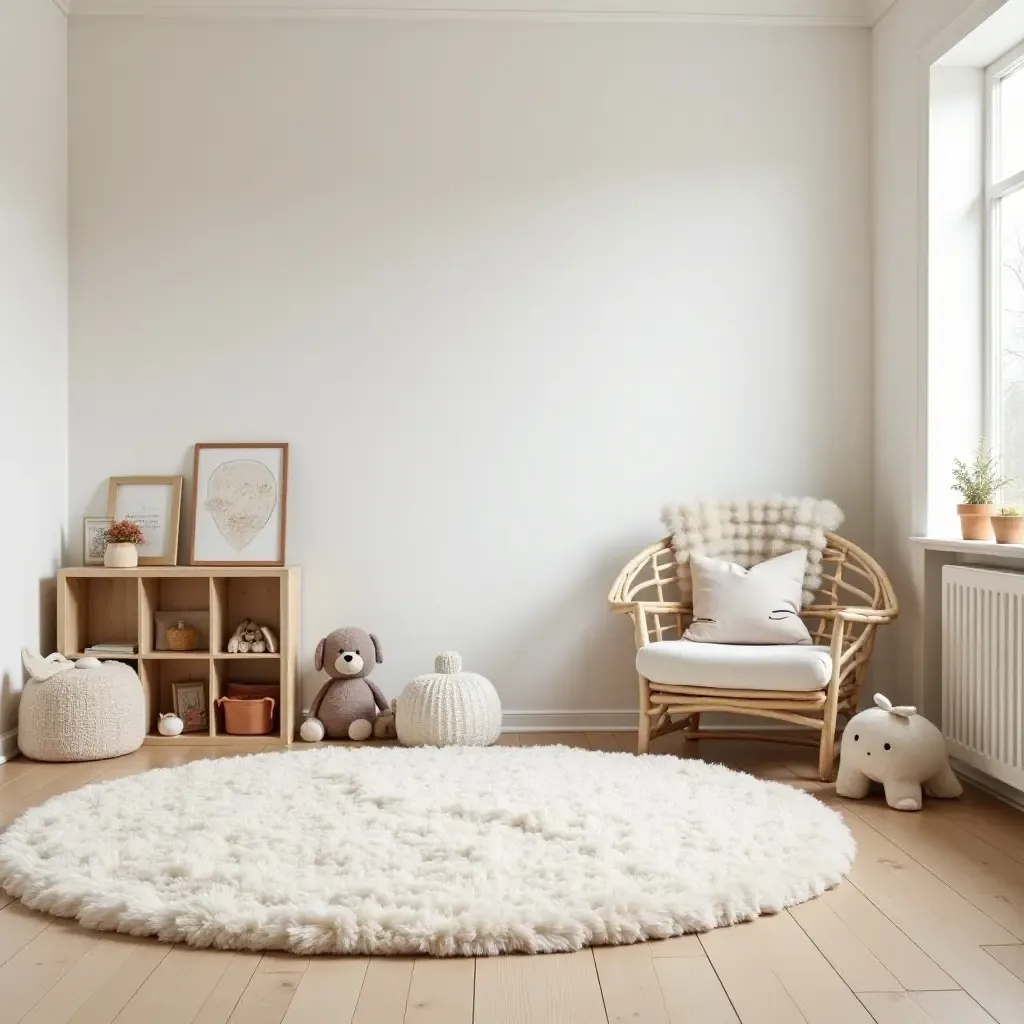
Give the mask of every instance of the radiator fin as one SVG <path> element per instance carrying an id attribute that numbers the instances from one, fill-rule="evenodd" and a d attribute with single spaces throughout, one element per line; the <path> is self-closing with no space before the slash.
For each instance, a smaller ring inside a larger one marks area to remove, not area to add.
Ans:
<path id="1" fill-rule="evenodd" d="M 966 566 L 947 565 L 943 569 L 942 622 L 942 727 L 951 755 L 1024 792 L 1024 574 Z"/>

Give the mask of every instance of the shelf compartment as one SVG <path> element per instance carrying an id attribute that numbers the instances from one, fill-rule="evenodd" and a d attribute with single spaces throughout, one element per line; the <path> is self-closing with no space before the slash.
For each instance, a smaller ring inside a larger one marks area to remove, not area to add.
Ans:
<path id="1" fill-rule="evenodd" d="M 265 739 L 269 741 L 280 738 L 281 706 L 281 676 L 279 659 L 244 655 L 237 658 L 215 659 L 213 664 L 214 698 L 229 696 L 228 689 L 231 683 L 240 684 L 255 693 L 257 687 L 266 690 L 266 695 L 274 698 L 274 731 L 265 735 Z M 239 738 L 225 732 L 223 707 L 215 707 L 214 736 Z"/>
<path id="2" fill-rule="evenodd" d="M 280 649 L 281 639 L 281 577 L 277 575 L 255 577 L 212 577 L 211 582 L 211 644 L 214 654 L 226 654 L 228 642 L 241 622 L 247 618 L 272 629 Z"/>
<path id="3" fill-rule="evenodd" d="M 63 597 L 64 648 L 80 652 L 94 643 L 138 643 L 138 602 L 139 582 L 134 576 L 120 577 L 90 577 L 69 579 Z"/>
<path id="4" fill-rule="evenodd" d="M 147 732 L 151 738 L 158 736 L 157 725 L 160 714 L 174 712 L 173 684 L 177 682 L 203 682 L 206 688 L 208 725 L 205 730 L 183 734 L 182 739 L 205 740 L 214 735 L 213 724 L 213 684 L 210 659 L 206 656 L 199 657 L 167 658 L 144 656 L 140 660 L 140 673 L 147 699 Z"/>
<path id="5" fill-rule="evenodd" d="M 156 650 L 160 640 L 155 620 L 157 613 L 168 617 L 172 623 L 177 615 L 187 620 L 189 612 L 205 612 L 206 622 L 201 628 L 207 633 L 206 645 L 202 651 L 181 653 L 209 654 L 212 588 L 208 578 L 192 576 L 177 577 L 140 577 L 140 651 L 146 655 L 151 653 L 162 654 L 166 652 Z"/>

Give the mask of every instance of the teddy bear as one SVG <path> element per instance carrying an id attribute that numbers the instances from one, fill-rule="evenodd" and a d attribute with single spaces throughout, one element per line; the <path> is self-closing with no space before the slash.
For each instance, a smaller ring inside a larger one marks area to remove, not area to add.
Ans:
<path id="1" fill-rule="evenodd" d="M 887 804 L 896 810 L 916 811 L 922 808 L 922 784 L 925 795 L 942 798 L 956 798 L 962 794 L 962 786 L 949 765 L 944 738 L 936 726 L 919 714 L 914 706 L 894 706 L 883 694 L 874 694 L 876 707 L 861 711 L 849 721 L 843 733 L 836 791 L 839 796 L 857 799 L 867 796 L 872 781 L 883 784 Z"/>
<path id="2" fill-rule="evenodd" d="M 382 663 L 381 645 L 377 637 L 358 628 L 348 627 L 335 630 L 318 642 L 314 660 L 317 671 L 326 670 L 330 678 L 319 690 L 300 729 L 300 737 L 307 742 L 315 742 L 326 737 L 336 739 L 366 740 L 372 735 L 382 739 L 395 736 L 394 705 L 389 705 L 378 685 L 368 677 L 375 665 Z"/>

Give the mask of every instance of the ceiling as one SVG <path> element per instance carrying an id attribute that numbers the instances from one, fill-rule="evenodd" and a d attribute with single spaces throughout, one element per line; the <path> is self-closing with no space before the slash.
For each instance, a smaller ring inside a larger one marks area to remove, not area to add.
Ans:
<path id="1" fill-rule="evenodd" d="M 279 14 L 372 16 L 376 14 L 396 16 L 438 14 L 505 17 L 573 17 L 594 19 L 655 20 L 709 22 L 725 21 L 764 24 L 796 24 L 834 26 L 871 26 L 897 0 L 55 0 L 75 16 L 102 15 L 165 16 L 169 14 L 189 16 Z"/>

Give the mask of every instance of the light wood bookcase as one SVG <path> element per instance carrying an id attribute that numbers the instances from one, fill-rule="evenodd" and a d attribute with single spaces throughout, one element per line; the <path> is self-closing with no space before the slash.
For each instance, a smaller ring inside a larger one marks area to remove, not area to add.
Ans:
<path id="1" fill-rule="evenodd" d="M 101 643 L 138 643 L 137 656 L 108 656 L 137 667 L 147 697 L 147 743 L 187 745 L 205 744 L 260 748 L 276 741 L 288 746 L 294 738 L 298 692 L 300 569 L 294 568 L 260 567 L 179 567 L 147 566 L 131 569 L 88 567 L 62 569 L 58 574 L 57 606 L 58 650 L 68 658 L 83 657 L 86 646 Z M 227 682 L 278 684 L 281 692 L 274 734 L 252 737 L 226 735 L 222 715 L 213 702 L 225 692 Z M 194 680 L 206 682 L 209 707 L 209 731 L 173 737 L 159 736 L 156 728 L 159 713 L 173 711 L 173 683 Z M 154 616 L 155 612 L 209 611 L 210 650 L 187 652 L 154 650 Z M 275 654 L 227 654 L 227 643 L 239 622 L 247 617 L 274 628 L 280 650 Z"/>

